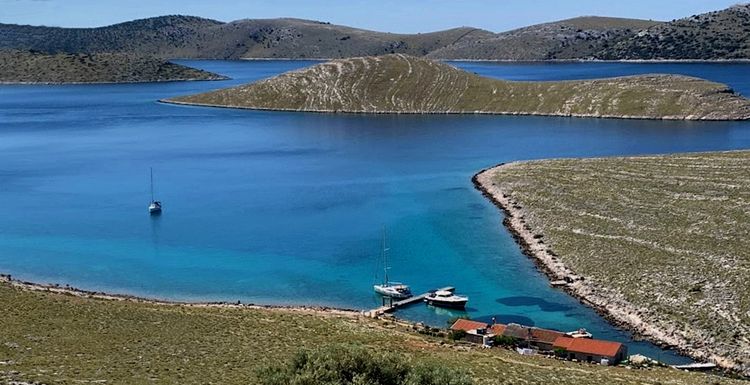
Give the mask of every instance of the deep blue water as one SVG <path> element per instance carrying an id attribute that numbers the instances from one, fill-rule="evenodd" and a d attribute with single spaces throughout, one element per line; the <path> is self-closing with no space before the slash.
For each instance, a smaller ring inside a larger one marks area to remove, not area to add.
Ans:
<path id="1" fill-rule="evenodd" d="M 0 270 L 28 280 L 68 284 L 83 288 L 178 300 L 220 300 L 275 304 L 313 304 L 365 309 L 379 305 L 370 288 L 380 273 L 380 235 L 383 225 L 388 228 L 394 278 L 409 283 L 418 292 L 451 284 L 470 297 L 469 316 L 519 322 L 566 331 L 586 327 L 599 338 L 627 341 L 632 351 L 678 363 L 685 359 L 647 343 L 631 341 L 628 333 L 614 329 L 590 309 L 551 287 L 501 226 L 501 213 L 473 189 L 470 178 L 478 170 L 505 161 L 539 158 L 597 156 L 750 148 L 750 124 L 734 122 L 709 123 L 486 116 L 372 116 L 266 112 L 174 106 L 156 103 L 157 99 L 239 84 L 310 64 L 298 61 L 199 61 L 187 63 L 234 77 L 230 81 L 119 85 L 0 86 Z M 679 72 L 725 82 L 750 96 L 750 64 L 513 64 L 457 63 L 461 67 L 484 75 L 512 79 L 567 79 L 658 72 Z M 416 306 L 399 312 L 400 316 L 440 325 L 459 313 Z M 154 166 L 157 196 L 164 202 L 165 214 L 154 219 L 147 214 L 149 166 Z"/>

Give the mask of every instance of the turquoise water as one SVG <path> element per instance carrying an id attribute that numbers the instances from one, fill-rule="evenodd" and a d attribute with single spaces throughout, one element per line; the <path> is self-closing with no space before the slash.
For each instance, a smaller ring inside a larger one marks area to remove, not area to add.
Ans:
<path id="1" fill-rule="evenodd" d="M 61 283 L 83 288 L 178 300 L 218 300 L 273 304 L 315 304 L 367 310 L 379 304 L 370 287 L 380 275 L 380 233 L 383 226 L 388 228 L 393 266 L 391 277 L 408 283 L 418 292 L 451 284 L 470 297 L 468 316 L 519 322 L 566 331 L 586 327 L 598 337 L 628 342 L 631 350 L 677 363 L 685 359 L 647 343 L 631 341 L 629 334 L 613 328 L 590 309 L 551 287 L 501 226 L 501 213 L 473 189 L 470 178 L 476 171 L 500 162 L 523 159 L 737 149 L 750 147 L 750 124 L 734 122 L 708 123 L 485 116 L 369 116 L 239 111 L 158 104 L 156 99 L 239 84 L 310 64 L 292 61 L 244 62 L 199 61 L 188 63 L 234 77 L 229 81 L 156 84 L 67 86 L 0 86 L 0 270 L 26 280 Z M 468 70 L 501 78 L 550 80 L 651 72 L 680 72 L 727 82 L 739 91 L 750 95 L 750 65 L 687 64 L 673 65 L 619 64 L 511 65 L 459 63 Z M 400 316 L 441 326 L 458 313 L 418 306 L 399 312 Z M 157 197 L 165 203 L 163 216 L 148 216 L 148 169 L 154 167 Z"/>

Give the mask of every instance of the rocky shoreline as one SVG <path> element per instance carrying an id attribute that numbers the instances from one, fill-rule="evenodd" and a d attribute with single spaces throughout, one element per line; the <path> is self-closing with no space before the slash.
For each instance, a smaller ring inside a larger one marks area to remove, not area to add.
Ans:
<path id="1" fill-rule="evenodd" d="M 643 317 L 648 313 L 626 301 L 610 289 L 577 274 L 565 265 L 558 257 L 541 239 L 543 235 L 536 232 L 525 221 L 525 209 L 509 195 L 502 191 L 493 183 L 492 178 L 496 172 L 515 166 L 518 162 L 500 164 L 481 171 L 471 178 L 475 187 L 504 213 L 503 224 L 521 248 L 524 254 L 530 257 L 538 267 L 551 281 L 565 281 L 561 288 L 571 295 L 592 308 L 611 323 L 665 348 L 671 348 L 685 355 L 700 361 L 710 361 L 727 370 L 738 371 L 738 364 L 732 359 L 715 354 L 710 351 L 696 347 L 680 333 L 675 332 L 679 328 L 666 321 Z"/>
<path id="2" fill-rule="evenodd" d="M 484 115 L 507 116 L 527 116 L 540 117 L 590 119 L 633 120 L 672 121 L 693 121 L 704 122 L 727 121 L 745 121 L 749 119 L 745 118 L 705 119 L 678 118 L 669 116 L 659 118 L 642 115 L 635 116 L 623 115 L 610 115 L 567 113 L 518 112 L 474 111 L 469 112 L 453 111 L 441 111 L 437 112 L 416 110 L 412 111 L 389 110 L 367 111 L 344 109 L 337 110 L 327 109 L 304 109 L 273 107 L 263 107 L 216 104 L 212 103 L 192 102 L 183 101 L 172 99 L 160 99 L 156 102 L 167 104 L 185 106 L 262 111 L 289 112 L 298 112 L 318 114 L 332 114 L 375 115 Z"/>
<path id="3" fill-rule="evenodd" d="M 268 310 L 273 310 L 308 313 L 312 314 L 342 316 L 356 318 L 363 316 L 362 311 L 351 309 L 345 309 L 322 306 L 295 306 L 273 305 L 259 305 L 251 303 L 245 304 L 239 302 L 188 302 L 161 300 L 122 294 L 114 294 L 97 291 L 92 291 L 80 289 L 67 285 L 33 283 L 16 279 L 8 274 L 0 274 L 0 284 L 6 284 L 22 290 L 45 292 L 99 300 L 116 301 L 124 301 L 163 306 L 177 306 L 211 308 L 222 308 Z"/>

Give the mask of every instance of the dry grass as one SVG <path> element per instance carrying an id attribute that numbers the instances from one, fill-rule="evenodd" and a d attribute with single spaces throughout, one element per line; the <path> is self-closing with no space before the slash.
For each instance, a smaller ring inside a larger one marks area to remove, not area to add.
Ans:
<path id="1" fill-rule="evenodd" d="M 175 98 L 170 101 L 183 103 L 245 108 L 332 112 L 395 113 L 473 113 L 670 119 L 711 120 L 750 119 L 750 101 L 732 92 L 724 85 L 690 77 L 666 75 L 652 75 L 593 80 L 550 82 L 511 82 L 480 77 L 436 61 L 403 55 L 380 56 L 337 60 L 290 72 L 265 80 L 247 85 L 196 95 Z"/>
<path id="2" fill-rule="evenodd" d="M 666 332 L 667 336 L 685 341 L 685 347 L 731 359 L 740 365 L 742 370 L 750 370 L 750 203 L 750 151 L 710 153 L 644 157 L 540 161 L 516 164 L 497 169 L 492 176 L 495 186 L 517 204 L 530 231 L 541 236 L 546 246 L 572 271 L 583 276 L 588 284 L 601 288 L 598 293 L 614 301 L 623 300 L 641 310 L 638 317 Z"/>
<path id="3" fill-rule="evenodd" d="M 480 384 L 632 384 L 730 384 L 739 382 L 709 375 L 683 373 L 672 369 L 635 370 L 573 363 L 538 357 L 524 357 L 502 349 L 484 350 L 414 333 L 405 327 L 371 319 L 299 311 L 193 307 L 92 299 L 41 292 L 29 292 L 0 282 L 0 382 L 20 381 L 62 384 L 96 383 L 125 384 L 177 383 L 184 384 L 252 384 L 257 382 L 256 370 L 289 359 L 301 348 L 314 348 L 335 344 L 356 344 L 367 348 L 403 354 L 411 360 L 433 362 L 469 372 Z"/>

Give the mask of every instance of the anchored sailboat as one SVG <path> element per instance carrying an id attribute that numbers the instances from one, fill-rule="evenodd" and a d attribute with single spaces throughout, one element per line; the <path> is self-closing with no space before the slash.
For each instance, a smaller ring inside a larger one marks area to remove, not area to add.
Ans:
<path id="1" fill-rule="evenodd" d="M 384 265 L 384 280 L 382 284 L 377 284 L 373 286 L 375 292 L 384 296 L 399 299 L 408 298 L 412 296 L 409 286 L 398 282 L 390 282 L 388 276 L 388 270 L 391 268 L 388 266 L 387 255 L 388 249 L 386 246 L 386 233 L 384 228 L 383 233 L 382 249 L 381 253 Z"/>
<path id="2" fill-rule="evenodd" d="M 148 207 L 148 210 L 151 215 L 157 215 L 161 213 L 162 209 L 162 205 L 160 201 L 156 201 L 154 198 L 153 177 L 153 170 L 154 169 L 150 168 L 150 181 L 151 201 Z"/>

